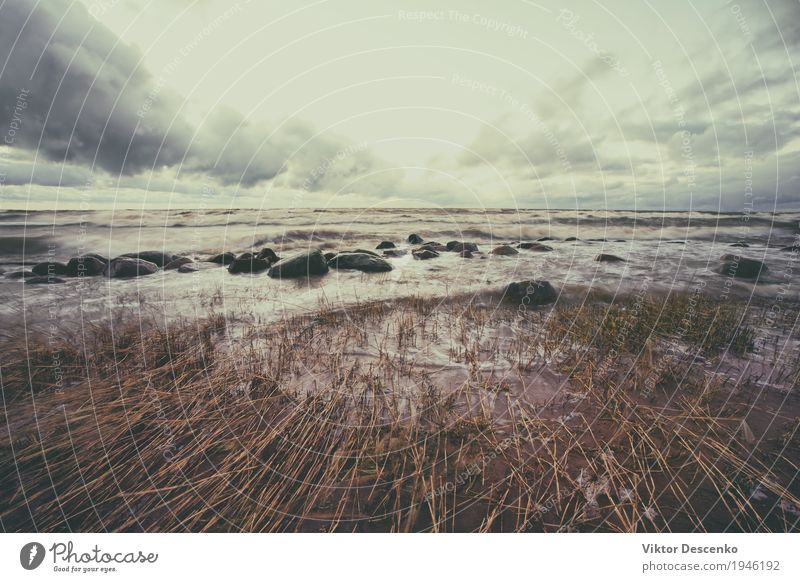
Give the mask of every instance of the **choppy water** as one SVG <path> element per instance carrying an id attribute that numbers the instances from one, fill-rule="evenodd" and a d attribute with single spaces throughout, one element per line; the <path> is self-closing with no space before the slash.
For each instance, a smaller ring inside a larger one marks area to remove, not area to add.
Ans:
<path id="1" fill-rule="evenodd" d="M 26 325 L 43 316 L 63 322 L 79 315 L 92 321 L 117 306 L 154 307 L 175 316 L 206 312 L 211 297 L 228 312 L 259 312 L 268 317 L 316 307 L 321 299 L 334 303 L 419 294 L 435 296 L 497 288 L 517 279 L 545 278 L 568 296 L 578 296 L 590 288 L 620 293 L 690 288 L 701 284 L 707 292 L 799 299 L 800 273 L 796 253 L 780 249 L 795 243 L 800 232 L 800 212 L 738 214 L 609 211 L 340 209 L 334 210 L 296 210 L 48 211 L 0 213 L 0 268 L 7 272 L 0 279 L 0 313 L 7 325 Z M 485 253 L 499 243 L 552 237 L 550 254 L 522 250 L 517 256 L 464 259 L 451 252 L 429 261 L 415 261 L 411 255 L 390 260 L 395 270 L 384 275 L 339 271 L 311 281 L 276 281 L 264 274 L 231 276 L 224 268 L 209 265 L 194 275 L 167 271 L 133 280 L 106 280 L 101 277 L 73 279 L 59 285 L 33 286 L 8 278 L 7 273 L 47 259 L 63 261 L 89 251 L 109 256 L 140 250 L 166 250 L 199 258 L 225 250 L 240 252 L 270 246 L 283 256 L 315 246 L 331 249 L 373 248 L 384 239 L 403 247 L 410 232 L 443 243 L 453 239 L 476 242 Z M 722 254 L 733 252 L 764 261 L 770 269 L 758 284 L 728 278 L 715 272 Z M 620 255 L 627 263 L 607 264 L 592 260 L 600 252 Z M 731 243 L 745 241 L 750 248 L 732 249 Z M 580 237 L 578 243 L 563 240 L 568 237 Z"/>

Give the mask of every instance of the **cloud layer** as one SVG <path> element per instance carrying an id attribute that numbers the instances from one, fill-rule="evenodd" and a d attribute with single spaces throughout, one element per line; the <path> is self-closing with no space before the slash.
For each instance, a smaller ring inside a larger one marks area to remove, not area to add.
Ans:
<path id="1" fill-rule="evenodd" d="M 613 34 L 622 35 L 623 26 L 596 35 L 591 3 L 578 3 L 566 12 L 555 5 L 540 19 L 503 20 L 525 25 L 526 37 L 504 39 L 518 50 L 510 78 L 514 84 L 527 70 L 538 82 L 505 87 L 467 53 L 465 62 L 475 62 L 475 82 L 456 86 L 466 99 L 487 88 L 493 89 L 485 113 L 479 110 L 471 137 L 457 142 L 448 135 L 435 136 L 449 146 L 415 171 L 376 156 L 372 144 L 319 129 L 284 112 L 265 118 L 226 105 L 224 100 L 205 115 L 190 117 L 186 100 L 146 68 L 142 53 L 92 17 L 83 3 L 66 0 L 6 0 L 0 7 L 0 107 L 5 141 L 0 147 L 2 185 L 8 188 L 5 198 L 46 197 L 48 189 L 115 188 L 125 196 L 150 192 L 176 193 L 185 201 L 210 181 L 218 191 L 271 205 L 379 204 L 389 201 L 412 205 L 419 201 L 447 206 L 518 206 L 741 209 L 749 196 L 757 209 L 800 207 L 800 84 L 797 79 L 800 5 L 793 0 L 766 3 L 756 0 L 702 6 L 703 14 L 687 7 L 672 10 L 675 21 L 695 19 L 689 32 L 653 20 L 625 21 L 634 12 L 615 8 L 622 24 L 635 35 L 630 52 L 620 51 Z M 548 49 L 570 55 L 544 79 L 536 77 L 547 65 L 531 49 L 539 37 L 548 38 Z M 389 44 L 416 41 L 426 23 L 394 21 L 408 37 L 384 39 Z M 443 61 L 440 76 L 453 92 L 453 63 Z M 387 76 L 404 69 L 401 61 L 387 61 Z M 659 45 L 647 32 L 652 28 L 668 39 Z M 409 91 L 409 98 L 425 106 L 426 96 Z M 298 94 L 300 103 L 314 102 L 316 95 Z M 437 63 L 435 51 L 418 66 Z M 376 143 L 394 138 L 376 131 Z M 515 97 L 499 104 L 498 91 Z M 483 42 L 469 29 L 468 43 Z M 359 85 L 357 74 L 346 82 Z M 377 44 L 375 35 L 363 38 Z"/>
<path id="2" fill-rule="evenodd" d="M 36 3 L 26 0 L 7 0 L 0 8 L 0 54 L 8 56 L 0 70 L 0 112 L 5 119 L 19 118 L 13 138 L 5 143 L 30 150 L 45 160 L 71 164 L 60 180 L 51 165 L 26 168 L 19 161 L 7 170 L 7 185 L 29 182 L 41 185 L 75 185 L 75 176 L 82 173 L 71 166 L 85 167 L 114 176 L 130 176 L 174 166 L 190 178 L 200 174 L 219 180 L 222 185 L 253 186 L 290 170 L 300 175 L 349 146 L 347 142 L 318 136 L 311 126 L 294 121 L 275 128 L 249 122 L 241 114 L 223 106 L 210 113 L 199 127 L 186 120 L 183 99 L 163 87 L 142 65 L 142 55 L 92 18 L 82 3 L 57 0 Z M 363 153 L 342 172 L 351 173 L 356 169 L 372 167 L 368 154 Z M 318 190 L 326 181 L 325 172 L 318 172 L 308 184 L 310 190 Z M 295 178 L 288 182 L 299 187 L 308 180 Z M 24 97 L 24 110 L 17 106 L 21 92 Z"/>

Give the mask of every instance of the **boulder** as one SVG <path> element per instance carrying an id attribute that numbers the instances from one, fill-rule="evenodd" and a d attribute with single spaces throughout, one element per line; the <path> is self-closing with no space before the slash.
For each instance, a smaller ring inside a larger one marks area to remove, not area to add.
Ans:
<path id="1" fill-rule="evenodd" d="M 389 241 L 381 241 L 376 247 L 377 250 L 389 249 L 393 249 L 397 247 L 396 246 L 393 242 Z"/>
<path id="2" fill-rule="evenodd" d="M 564 239 L 567 242 L 575 242 L 581 240 L 576 237 L 572 236 L 574 237 L 568 237 Z"/>
<path id="3" fill-rule="evenodd" d="M 280 257 L 275 253 L 273 249 L 269 248 L 264 248 L 258 253 L 257 257 L 258 259 L 267 260 L 271 265 L 280 261 Z"/>
<path id="4" fill-rule="evenodd" d="M 370 250 L 362 249 L 354 249 L 356 250 L 348 251 L 344 251 L 342 252 L 357 253 L 366 254 L 371 255 L 376 257 L 380 256 L 376 253 Z"/>
<path id="5" fill-rule="evenodd" d="M 558 298 L 558 293 L 548 281 L 536 280 L 527 280 L 509 284 L 504 293 L 504 298 L 516 304 L 529 305 L 542 305 L 554 302 Z"/>
<path id="6" fill-rule="evenodd" d="M 187 257 L 178 257 L 164 266 L 164 270 L 176 270 L 180 267 L 184 265 L 189 264 L 195 262 L 191 258 Z"/>
<path id="7" fill-rule="evenodd" d="M 422 244 L 418 249 L 425 250 L 430 250 L 438 253 L 445 252 L 448 250 L 446 245 L 443 245 L 437 242 L 432 241 Z"/>
<path id="8" fill-rule="evenodd" d="M 269 261 L 265 259 L 260 259 L 251 252 L 247 252 L 240 255 L 232 262 L 228 266 L 228 272 L 232 274 L 247 273 L 253 273 L 262 272 L 268 269 L 270 265 Z"/>
<path id="9" fill-rule="evenodd" d="M 68 271 L 67 264 L 60 262 L 43 262 L 34 266 L 31 270 L 36 275 L 43 276 L 66 275 Z"/>
<path id="10" fill-rule="evenodd" d="M 459 256 L 462 258 L 472 258 L 474 257 L 473 253 L 469 250 L 464 250 L 460 251 Z"/>
<path id="11" fill-rule="evenodd" d="M 199 271 L 198 265 L 193 262 L 192 263 L 188 263 L 180 265 L 177 269 L 177 273 L 194 273 Z"/>
<path id="12" fill-rule="evenodd" d="M 601 253 L 595 257 L 595 261 L 600 262 L 626 262 L 626 260 L 618 256 L 610 254 Z"/>
<path id="13" fill-rule="evenodd" d="M 55 276 L 35 276 L 24 279 L 26 284 L 51 284 L 64 283 L 65 279 Z"/>
<path id="14" fill-rule="evenodd" d="M 413 251 L 413 258 L 420 260 L 427 260 L 439 257 L 440 256 L 438 252 L 426 248 L 422 248 Z"/>
<path id="15" fill-rule="evenodd" d="M 353 269 L 365 272 L 384 272 L 393 270 L 392 265 L 382 258 L 363 253 L 340 253 L 329 262 L 327 266 L 338 269 Z"/>
<path id="16" fill-rule="evenodd" d="M 268 275 L 273 278 L 289 278 L 322 275 L 328 272 L 329 268 L 321 250 L 316 249 L 311 251 L 299 254 L 289 258 L 284 259 L 272 266 L 269 270 Z"/>
<path id="17" fill-rule="evenodd" d="M 103 274 L 110 278 L 129 278 L 153 274 L 158 271 L 158 267 L 155 263 L 141 259 L 126 257 L 117 257 L 107 264 Z"/>
<path id="18" fill-rule="evenodd" d="M 32 271 L 28 270 L 22 270 L 16 271 L 6 273 L 5 276 L 10 279 L 22 279 L 34 277 L 36 276 Z"/>
<path id="19" fill-rule="evenodd" d="M 330 251 L 332 252 L 328 252 L 324 253 L 324 257 L 326 261 L 327 262 L 328 262 L 332 259 L 337 256 L 337 252 Z"/>
<path id="20" fill-rule="evenodd" d="M 83 255 L 83 256 L 71 258 L 67 264 L 67 275 L 71 277 L 84 276 L 101 276 L 107 263 L 96 256 L 90 255 Z"/>
<path id="21" fill-rule="evenodd" d="M 491 254 L 495 255 L 506 256 L 516 255 L 520 253 L 512 247 L 508 245 L 500 245 L 491 251 Z"/>
<path id="22" fill-rule="evenodd" d="M 214 263 L 222 265 L 228 265 L 236 260 L 236 255 L 231 252 L 225 252 L 213 256 L 208 258 L 207 261 L 208 262 Z"/>
<path id="23" fill-rule="evenodd" d="M 448 251 L 460 253 L 460 252 L 465 251 L 478 252 L 478 245 L 474 243 L 455 241 L 451 241 L 446 244 L 446 248 Z"/>
<path id="24" fill-rule="evenodd" d="M 749 243 L 739 241 L 741 242 L 736 242 L 729 245 L 730 247 L 743 248 L 749 248 Z"/>
<path id="25" fill-rule="evenodd" d="M 553 241 L 558 240 L 554 238 L 549 236 L 545 236 L 537 239 L 537 242 L 542 242 Z"/>
<path id="26" fill-rule="evenodd" d="M 168 263 L 178 258 L 179 256 L 165 251 L 139 251 L 141 252 L 126 253 L 119 256 L 123 258 L 130 258 L 139 259 L 148 262 L 153 263 L 159 267 L 162 267 Z"/>
<path id="27" fill-rule="evenodd" d="M 383 257 L 398 258 L 404 256 L 409 252 L 404 249 L 388 249 L 383 252 Z"/>
<path id="28" fill-rule="evenodd" d="M 424 243 L 423 238 L 416 234 L 412 234 L 408 236 L 407 241 L 410 244 L 418 245 Z"/>
<path id="29" fill-rule="evenodd" d="M 546 252 L 554 250 L 552 247 L 536 242 L 522 242 L 518 244 L 518 248 L 529 250 L 536 252 Z"/>
<path id="30" fill-rule="evenodd" d="M 90 257 L 98 260 L 106 264 L 108 263 L 109 259 L 106 257 L 102 255 L 95 253 L 87 253 L 82 256 L 86 257 Z"/>
<path id="31" fill-rule="evenodd" d="M 717 272 L 721 274 L 738 278 L 751 279 L 756 279 L 763 273 L 768 271 L 767 267 L 763 262 L 753 259 L 746 258 L 731 254 L 726 254 L 721 257 L 721 262 Z"/>

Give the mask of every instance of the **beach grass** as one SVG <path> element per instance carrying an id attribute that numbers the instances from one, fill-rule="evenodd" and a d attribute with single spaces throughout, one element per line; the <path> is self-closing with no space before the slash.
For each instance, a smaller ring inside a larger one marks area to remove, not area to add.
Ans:
<path id="1" fill-rule="evenodd" d="M 778 342 L 760 341 L 758 324 L 766 307 L 694 294 L 674 294 L 664 297 L 593 298 L 541 309 L 523 309 L 493 296 L 438 299 L 416 297 L 337 308 L 328 305 L 274 324 L 233 320 L 211 310 L 203 319 L 171 322 L 120 318 L 76 332 L 59 342 L 35 337 L 3 343 L 0 369 L 3 393 L 0 520 L 4 531 L 375 531 L 398 532 L 427 531 L 797 531 L 799 520 L 797 383 L 800 365 L 796 351 L 777 354 Z M 790 334 L 794 322 L 782 320 L 774 324 Z"/>

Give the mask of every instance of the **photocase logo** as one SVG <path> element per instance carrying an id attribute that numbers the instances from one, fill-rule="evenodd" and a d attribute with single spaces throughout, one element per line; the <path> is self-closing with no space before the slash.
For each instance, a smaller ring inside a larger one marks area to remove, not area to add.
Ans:
<path id="1" fill-rule="evenodd" d="M 23 568 L 27 570 L 33 570 L 40 566 L 45 557 L 45 549 L 43 545 L 37 542 L 30 542 L 23 546 L 20 552 L 20 562 Z"/>

